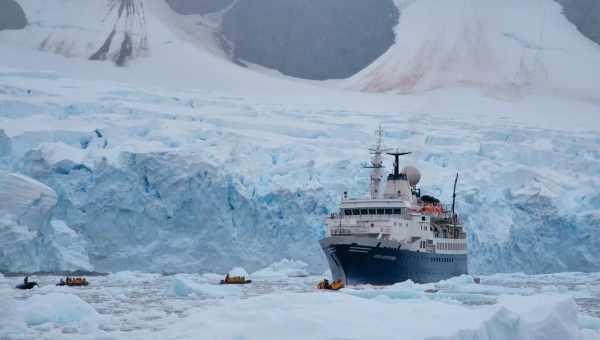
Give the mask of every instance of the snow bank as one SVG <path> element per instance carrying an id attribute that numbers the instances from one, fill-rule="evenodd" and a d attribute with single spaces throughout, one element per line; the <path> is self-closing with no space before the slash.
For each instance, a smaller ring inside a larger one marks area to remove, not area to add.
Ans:
<path id="1" fill-rule="evenodd" d="M 281 260 L 272 264 L 267 267 L 257 271 L 252 274 L 252 278 L 269 279 L 281 278 L 294 277 L 301 277 L 308 276 L 307 266 L 309 265 L 304 262 L 286 259 Z"/>
<path id="2" fill-rule="evenodd" d="M 168 295 L 180 297 L 195 296 L 213 298 L 217 298 L 238 297 L 242 295 L 242 290 L 240 286 L 232 285 L 223 285 L 210 283 L 209 284 L 205 278 L 195 275 L 177 274 L 171 278 L 171 281 L 165 292 Z"/>
<path id="3" fill-rule="evenodd" d="M 98 327 L 98 320 L 100 316 L 93 307 L 74 294 L 50 293 L 45 295 L 34 295 L 27 299 L 17 302 L 17 312 L 27 325 L 31 327 L 49 323 L 60 326 L 67 326 L 75 328 L 81 333 L 90 333 L 96 331 Z"/>

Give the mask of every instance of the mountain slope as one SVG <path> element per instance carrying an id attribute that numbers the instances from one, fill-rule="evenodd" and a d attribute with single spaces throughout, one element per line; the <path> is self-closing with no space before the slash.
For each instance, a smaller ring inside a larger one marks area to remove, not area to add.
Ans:
<path id="1" fill-rule="evenodd" d="M 530 0 L 463 0 L 452 2 L 439 2 L 431 0 L 397 1 L 402 13 L 396 32 L 396 43 L 379 59 L 349 80 L 346 85 L 352 88 L 367 91 L 387 91 L 406 93 L 455 86 L 467 86 L 483 88 L 494 94 L 515 96 L 532 91 L 555 92 L 560 95 L 573 95 L 596 99 L 600 98 L 597 81 L 600 76 L 600 48 L 582 36 L 564 16 L 559 5 L 551 0 L 534 1 Z"/>
<path id="2" fill-rule="evenodd" d="M 20 29 L 24 28 L 27 24 L 27 19 L 24 12 L 18 3 L 13 0 L 0 0 L 0 31 L 10 29 Z"/>

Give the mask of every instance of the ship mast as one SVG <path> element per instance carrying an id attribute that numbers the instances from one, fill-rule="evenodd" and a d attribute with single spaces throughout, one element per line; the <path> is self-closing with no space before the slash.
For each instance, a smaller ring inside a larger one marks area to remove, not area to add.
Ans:
<path id="1" fill-rule="evenodd" d="M 369 148 L 372 155 L 371 162 L 370 166 L 365 166 L 365 168 L 370 168 L 372 169 L 370 177 L 370 195 L 371 199 L 377 199 L 380 195 L 379 193 L 382 179 L 383 177 L 382 171 L 383 167 L 383 160 L 382 155 L 385 150 L 383 148 L 382 140 L 384 132 L 380 124 L 379 127 L 375 132 L 377 139 L 376 143 L 373 147 Z"/>

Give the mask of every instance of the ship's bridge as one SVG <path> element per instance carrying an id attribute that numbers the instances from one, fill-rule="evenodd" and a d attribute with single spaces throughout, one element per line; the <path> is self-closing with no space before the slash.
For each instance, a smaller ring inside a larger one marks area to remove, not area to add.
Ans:
<path id="1" fill-rule="evenodd" d="M 411 206 L 410 202 L 404 200 L 392 199 L 346 199 L 341 201 L 340 210 L 340 215 L 347 216 L 374 215 L 380 215 L 405 214 Z"/>

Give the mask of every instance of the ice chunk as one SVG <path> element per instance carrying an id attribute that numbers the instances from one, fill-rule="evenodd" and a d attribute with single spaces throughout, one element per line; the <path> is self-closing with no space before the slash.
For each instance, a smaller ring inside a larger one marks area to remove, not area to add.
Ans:
<path id="1" fill-rule="evenodd" d="M 600 318 L 596 318 L 588 315 L 579 315 L 579 326 L 584 329 L 588 329 L 600 333 Z"/>
<path id="2" fill-rule="evenodd" d="M 89 333 L 97 331 L 99 315 L 93 307 L 74 294 L 54 293 L 50 293 L 45 295 L 34 295 L 27 299 L 17 302 L 17 312 L 21 316 L 28 326 L 35 326 L 49 323 L 61 326 L 66 326 L 75 328 L 79 333 Z"/>
<path id="3" fill-rule="evenodd" d="M 171 295 L 179 297 L 195 296 L 213 298 L 237 297 L 241 296 L 242 291 L 240 286 L 234 285 L 224 285 L 208 283 L 206 279 L 200 276 L 181 274 L 177 274 L 171 278 L 171 282 L 165 292 L 167 295 Z"/>
<path id="4" fill-rule="evenodd" d="M 274 263 L 267 267 L 257 271 L 252 274 L 252 278 L 266 278 L 273 279 L 277 278 L 298 277 L 304 277 L 309 275 L 307 269 L 308 265 L 305 262 L 285 259 Z"/>

